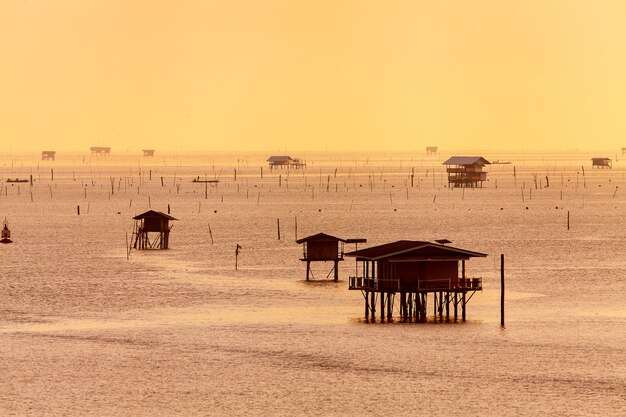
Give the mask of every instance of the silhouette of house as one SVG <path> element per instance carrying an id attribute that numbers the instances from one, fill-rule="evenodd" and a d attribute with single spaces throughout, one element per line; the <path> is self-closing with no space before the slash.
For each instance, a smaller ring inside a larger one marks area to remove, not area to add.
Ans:
<path id="1" fill-rule="evenodd" d="M 612 162 L 610 158 L 592 158 L 592 168 L 596 168 L 603 169 L 607 168 L 610 169 L 612 168 Z"/>
<path id="2" fill-rule="evenodd" d="M 169 234 L 172 227 L 169 223 L 170 220 L 177 220 L 176 218 L 158 211 L 150 210 L 134 217 L 135 223 L 132 240 L 134 241 L 133 248 L 138 249 L 168 249 L 169 245 Z"/>
<path id="3" fill-rule="evenodd" d="M 55 160 L 56 151 L 42 151 L 41 160 Z"/>
<path id="4" fill-rule="evenodd" d="M 491 163 L 484 158 L 479 156 L 453 156 L 442 164 L 447 166 L 448 180 L 448 186 L 461 187 L 482 187 L 483 181 L 486 181 L 487 173 L 483 171 L 483 167 Z"/>
<path id="5" fill-rule="evenodd" d="M 109 147 L 92 147 L 90 148 L 92 155 L 109 155 L 110 153 L 111 148 Z"/>
<path id="6" fill-rule="evenodd" d="M 299 158 L 291 158 L 290 156 L 280 155 L 278 156 L 270 156 L 267 160 L 269 164 L 270 169 L 281 168 L 281 169 L 285 168 L 289 168 L 293 167 L 297 169 L 306 167 L 306 162 L 301 161 Z"/>
<path id="7" fill-rule="evenodd" d="M 438 148 L 435 146 L 427 146 L 426 149 L 426 154 L 429 155 L 436 155 L 437 153 Z"/>
<path id="8" fill-rule="evenodd" d="M 142 150 L 144 158 L 145 157 L 154 157 L 155 150 L 153 149 L 144 149 L 145 150 Z"/>
<path id="9" fill-rule="evenodd" d="M 395 295 L 399 296 L 400 315 L 404 319 L 426 320 L 428 294 L 433 294 L 434 314 L 442 319 L 444 308 L 447 321 L 450 316 L 450 304 L 454 309 L 454 320 L 458 315 L 457 306 L 461 304 L 462 320 L 466 319 L 466 303 L 476 291 L 482 291 L 482 278 L 466 278 L 465 261 L 473 257 L 485 257 L 485 254 L 435 243 L 420 241 L 401 240 L 394 242 L 346 253 L 347 256 L 356 258 L 358 275 L 349 278 L 349 289 L 362 291 L 365 302 L 365 318 L 371 313 L 371 318 L 375 319 L 376 299 L 380 297 L 380 319 L 384 320 L 387 305 L 387 318 L 391 320 Z M 459 275 L 459 263 L 461 270 Z"/>

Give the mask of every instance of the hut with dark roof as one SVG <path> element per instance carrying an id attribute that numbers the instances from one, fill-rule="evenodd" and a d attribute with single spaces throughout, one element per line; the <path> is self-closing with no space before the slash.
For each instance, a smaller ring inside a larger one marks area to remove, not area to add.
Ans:
<path id="1" fill-rule="evenodd" d="M 462 320 L 466 320 L 466 304 L 476 291 L 482 291 L 482 279 L 477 277 L 470 278 L 466 276 L 465 261 L 473 257 L 486 257 L 486 254 L 424 241 L 402 240 L 351 252 L 344 255 L 356 258 L 357 266 L 357 276 L 349 277 L 349 289 L 362 291 L 365 302 L 365 318 L 375 319 L 377 299 L 380 298 L 380 320 L 385 321 L 385 306 L 387 319 L 391 321 L 395 297 L 399 296 L 399 307 L 401 319 L 407 320 L 426 321 L 428 295 L 433 293 L 433 306 L 435 318 L 439 315 L 439 319 L 443 321 L 444 309 L 446 321 L 450 321 L 450 306 L 453 306 L 455 321 L 458 317 L 458 305 L 461 304 Z"/>
<path id="2" fill-rule="evenodd" d="M 309 281 L 311 273 L 310 262 L 323 262 L 332 261 L 334 264 L 333 269 L 329 274 L 334 271 L 334 281 L 337 282 L 339 276 L 338 263 L 344 260 L 344 243 L 357 243 L 366 242 L 366 239 L 343 239 L 323 233 L 318 233 L 295 241 L 303 246 L 303 256 L 300 261 L 306 262 L 306 280 Z"/>
<path id="3" fill-rule="evenodd" d="M 56 151 L 42 151 L 41 160 L 55 160 Z"/>
<path id="4" fill-rule="evenodd" d="M 103 147 L 95 146 L 97 147 L 92 147 L 90 148 L 92 156 L 93 155 L 110 155 L 110 152 L 111 148 L 109 147 Z"/>
<path id="5" fill-rule="evenodd" d="M 273 155 L 268 158 L 267 161 L 269 164 L 270 169 L 281 168 L 281 169 L 285 167 L 289 168 L 290 165 L 293 159 L 289 156 L 283 155 Z"/>
<path id="6" fill-rule="evenodd" d="M 592 158 L 592 168 L 604 169 L 606 168 L 611 169 L 612 167 L 612 160 L 609 158 Z"/>
<path id="7" fill-rule="evenodd" d="M 144 157 L 154 157 L 155 150 L 153 149 L 143 149 L 142 152 Z"/>
<path id="8" fill-rule="evenodd" d="M 132 240 L 134 241 L 133 248 L 138 249 L 168 249 L 169 245 L 169 235 L 172 227 L 169 223 L 170 220 L 178 220 L 167 214 L 152 210 L 150 210 L 134 217 L 135 223 Z"/>
<path id="9" fill-rule="evenodd" d="M 448 186 L 459 187 L 482 187 L 482 183 L 486 180 L 487 173 L 483 171 L 483 167 L 491 163 L 484 158 L 477 156 L 453 156 L 444 162 L 443 165 L 447 165 L 448 181 Z"/>
<path id="10" fill-rule="evenodd" d="M 426 154 L 429 155 L 436 155 L 437 153 L 438 147 L 436 146 L 427 146 L 426 149 Z"/>

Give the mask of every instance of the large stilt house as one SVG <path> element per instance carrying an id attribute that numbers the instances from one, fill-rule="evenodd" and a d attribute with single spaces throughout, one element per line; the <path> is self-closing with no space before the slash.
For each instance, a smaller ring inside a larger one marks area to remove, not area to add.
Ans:
<path id="1" fill-rule="evenodd" d="M 486 254 L 429 242 L 402 240 L 394 242 L 346 253 L 346 257 L 356 257 L 358 275 L 349 278 L 349 290 L 360 290 L 364 296 L 365 310 L 365 317 L 375 319 L 377 297 L 380 301 L 380 318 L 383 322 L 386 316 L 391 321 L 394 302 L 398 295 L 400 315 L 403 319 L 422 321 L 426 320 L 428 296 L 432 294 L 434 314 L 442 320 L 445 312 L 446 321 L 450 319 L 450 311 L 452 306 L 454 319 L 458 319 L 458 307 L 461 307 L 462 320 L 466 319 L 466 304 L 476 291 L 482 291 L 482 279 L 478 277 L 467 277 L 465 265 L 467 259 L 474 257 L 486 257 Z"/>
<path id="2" fill-rule="evenodd" d="M 491 163 L 482 157 L 470 156 L 453 156 L 442 164 L 447 166 L 448 180 L 448 187 L 482 187 L 483 181 L 486 181 L 487 173 L 483 171 L 483 167 Z"/>

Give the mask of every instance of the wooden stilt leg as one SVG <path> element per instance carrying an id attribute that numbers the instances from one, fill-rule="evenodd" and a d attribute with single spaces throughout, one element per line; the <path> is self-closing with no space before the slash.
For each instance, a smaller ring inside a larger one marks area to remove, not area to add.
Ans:
<path id="1" fill-rule="evenodd" d="M 387 320 L 390 321 L 391 321 L 392 317 L 392 303 L 394 295 L 394 294 L 389 293 L 387 297 Z"/>
<path id="2" fill-rule="evenodd" d="M 381 292 L 380 297 L 380 316 L 381 322 L 384 322 L 385 314 L 385 296 L 386 294 Z"/>
<path id="3" fill-rule="evenodd" d="M 310 267 L 310 261 L 307 261 L 306 264 L 306 281 L 309 281 Z"/>
<path id="4" fill-rule="evenodd" d="M 413 295 L 414 294 L 410 293 L 408 295 L 408 317 L 409 321 L 412 321 L 413 311 Z"/>
<path id="5" fill-rule="evenodd" d="M 462 299 L 461 304 L 462 302 L 462 321 L 466 321 L 466 293 L 464 290 L 462 294 Z"/>
<path id="6" fill-rule="evenodd" d="M 338 262 L 336 259 L 334 262 L 334 281 L 337 282 L 338 282 L 338 276 L 339 278 L 338 269 Z"/>
<path id="7" fill-rule="evenodd" d="M 365 319 L 367 320 L 369 317 L 369 310 L 368 295 L 369 295 L 366 291 L 364 294 L 365 313 Z"/>
<path id="8" fill-rule="evenodd" d="M 448 292 L 446 292 L 445 305 L 446 318 L 446 322 L 449 322 L 450 320 L 450 313 L 449 309 L 450 305 L 450 293 Z"/>
<path id="9" fill-rule="evenodd" d="M 457 321 L 458 317 L 458 310 L 457 306 L 458 298 L 458 294 L 456 291 L 454 294 L 454 321 Z"/>
<path id="10" fill-rule="evenodd" d="M 375 314 L 376 310 L 375 301 L 375 292 L 373 291 L 369 294 L 371 294 L 371 300 L 370 305 L 371 317 L 372 321 L 375 321 Z"/>
<path id="11" fill-rule="evenodd" d="M 400 316 L 403 320 L 406 319 L 406 318 L 404 314 L 404 308 L 406 300 L 405 297 L 406 293 L 402 292 L 400 294 L 400 304 L 399 308 L 400 312 Z"/>

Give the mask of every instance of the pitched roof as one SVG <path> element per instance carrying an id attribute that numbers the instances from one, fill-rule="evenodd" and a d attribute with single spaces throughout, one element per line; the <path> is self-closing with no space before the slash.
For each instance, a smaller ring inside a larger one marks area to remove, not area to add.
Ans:
<path id="1" fill-rule="evenodd" d="M 138 220 L 143 219 L 149 217 L 161 217 L 170 220 L 179 220 L 167 214 L 162 213 L 162 212 L 151 210 L 145 212 L 134 217 L 133 218 L 134 220 Z"/>
<path id="2" fill-rule="evenodd" d="M 348 256 L 370 260 L 377 260 L 402 255 L 406 257 L 414 257 L 420 259 L 439 258 L 462 259 L 473 257 L 483 257 L 487 256 L 486 254 L 424 241 L 420 241 L 401 240 L 398 241 L 346 253 L 345 255 Z"/>
<path id="3" fill-rule="evenodd" d="M 283 162 L 290 161 L 292 158 L 289 156 L 271 156 L 266 160 L 269 162 Z"/>
<path id="4" fill-rule="evenodd" d="M 484 158 L 479 156 L 453 156 L 444 162 L 443 165 L 486 165 L 491 163 Z"/>
<path id="5" fill-rule="evenodd" d="M 302 238 L 295 242 L 299 244 L 310 241 L 340 241 L 345 242 L 345 240 L 340 238 L 336 237 L 323 233 L 317 233 L 317 234 Z"/>

